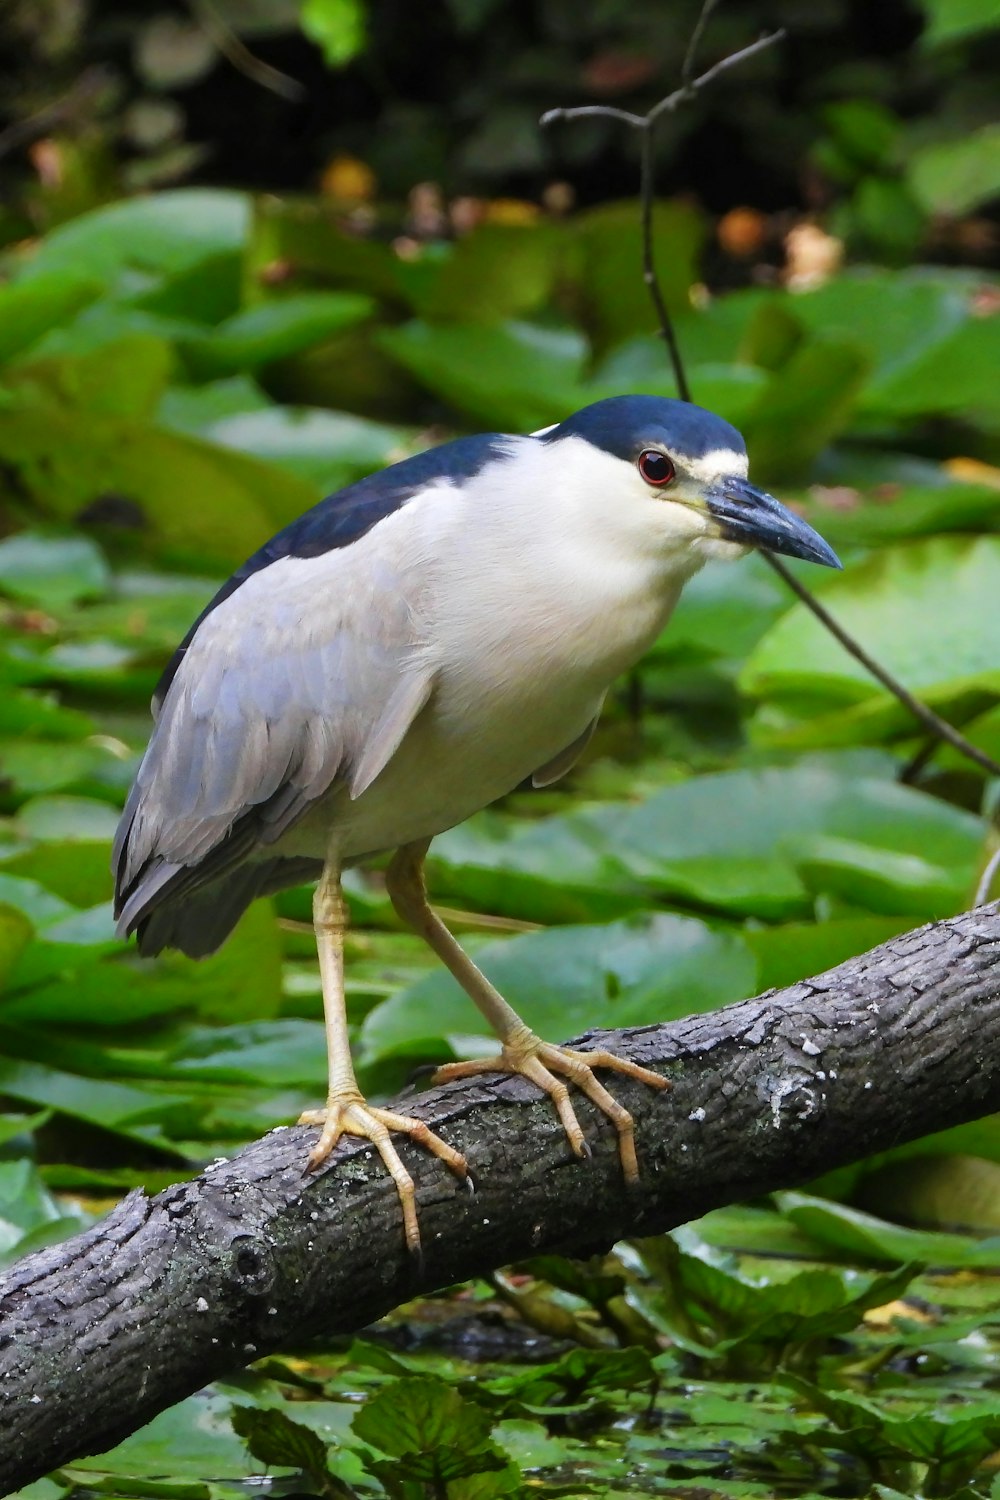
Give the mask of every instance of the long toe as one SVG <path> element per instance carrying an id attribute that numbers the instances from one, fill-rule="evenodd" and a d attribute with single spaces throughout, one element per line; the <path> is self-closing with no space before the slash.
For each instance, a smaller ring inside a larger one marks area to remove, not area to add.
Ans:
<path id="1" fill-rule="evenodd" d="M 360 1095 L 351 1094 L 343 1097 L 331 1096 L 325 1108 L 304 1112 L 298 1123 L 321 1126 L 321 1134 L 306 1163 L 306 1172 L 315 1171 L 328 1157 L 343 1133 L 369 1140 L 375 1146 L 396 1186 L 402 1211 L 405 1237 L 408 1249 L 419 1258 L 421 1245 L 413 1180 L 400 1158 L 391 1138 L 392 1133 L 405 1134 L 445 1163 L 457 1177 L 467 1181 L 468 1170 L 465 1158 L 438 1136 L 422 1121 L 371 1105 Z"/>
<path id="2" fill-rule="evenodd" d="M 505 1043 L 498 1057 L 443 1065 L 434 1073 L 434 1083 L 440 1083 L 495 1072 L 516 1074 L 527 1078 L 552 1099 L 572 1150 L 580 1157 L 590 1155 L 564 1079 L 575 1085 L 614 1125 L 618 1136 L 620 1157 L 625 1178 L 630 1185 L 638 1181 L 639 1173 L 634 1137 L 634 1123 L 630 1114 L 598 1080 L 594 1072 L 595 1067 L 613 1070 L 659 1090 L 669 1089 L 669 1081 L 635 1063 L 604 1050 L 587 1052 L 547 1043 L 530 1033 L 518 1037 L 516 1043 Z"/>

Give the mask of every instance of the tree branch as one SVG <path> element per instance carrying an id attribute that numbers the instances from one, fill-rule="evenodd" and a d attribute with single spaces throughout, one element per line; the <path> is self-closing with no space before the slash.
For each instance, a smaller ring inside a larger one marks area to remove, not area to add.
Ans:
<path id="1" fill-rule="evenodd" d="M 728 70 L 785 38 L 785 29 L 776 30 L 724 58 L 696 79 L 691 77 L 698 47 L 717 0 L 704 0 L 683 62 L 681 86 L 660 100 L 643 116 L 607 104 L 551 109 L 540 117 L 541 126 L 588 117 L 603 117 L 617 121 L 638 132 L 640 140 L 640 195 L 644 283 L 652 301 L 660 332 L 666 344 L 679 398 L 689 403 L 693 399 L 680 347 L 655 269 L 653 236 L 654 178 L 653 149 L 654 127 L 660 118 L 692 100 L 698 92 Z M 969 741 L 955 727 L 920 700 L 862 647 L 776 555 L 760 548 L 764 559 L 849 654 L 853 657 L 891 693 L 939 741 L 944 741 L 992 775 L 1000 776 L 1000 764 Z"/>
<path id="2" fill-rule="evenodd" d="M 153 1197 L 133 1191 L 102 1224 L 68 1242 L 29 1256 L 0 1279 L 0 1492 L 7 1493 L 78 1455 L 105 1450 L 165 1407 L 226 1372 L 297 1340 L 360 1328 L 407 1298 L 543 1251 L 599 1252 L 623 1236 L 656 1233 L 726 1203 L 796 1184 L 864 1155 L 1000 1109 L 1000 906 L 995 904 L 905 934 L 810 981 L 678 1022 L 591 1037 L 669 1075 L 674 1087 L 663 1095 L 616 1078 L 615 1090 L 635 1115 L 642 1182 L 635 1192 L 623 1187 L 614 1134 L 583 1100 L 577 1106 L 594 1154 L 589 1162 L 572 1158 L 550 1105 L 519 1079 L 475 1080 L 432 1091 L 405 1105 L 468 1155 L 478 1187 L 472 1198 L 434 1161 L 403 1140 L 400 1151 L 416 1181 L 427 1262 L 418 1269 L 404 1251 L 395 1189 L 366 1143 L 345 1141 L 316 1178 L 301 1175 L 312 1132 L 296 1127 L 272 1132 L 231 1159 Z"/>

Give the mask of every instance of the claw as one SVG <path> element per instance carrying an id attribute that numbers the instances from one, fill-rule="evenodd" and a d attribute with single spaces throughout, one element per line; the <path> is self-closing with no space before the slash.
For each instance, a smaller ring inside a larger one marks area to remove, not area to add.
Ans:
<path id="1" fill-rule="evenodd" d="M 330 1095 L 325 1108 L 303 1112 L 298 1123 L 321 1126 L 320 1138 L 307 1159 L 303 1175 L 313 1173 L 330 1155 L 343 1133 L 351 1134 L 368 1140 L 375 1146 L 396 1186 L 401 1206 L 407 1247 L 414 1257 L 422 1260 L 421 1242 L 417 1217 L 414 1184 L 391 1140 L 390 1132 L 405 1134 L 445 1163 L 454 1174 L 463 1180 L 470 1181 L 465 1157 L 432 1132 L 423 1121 L 368 1104 L 360 1093 Z"/>
<path id="2" fill-rule="evenodd" d="M 614 1125 L 618 1133 L 620 1158 L 626 1182 L 631 1185 L 638 1181 L 639 1174 L 634 1142 L 634 1125 L 631 1115 L 597 1079 L 593 1070 L 597 1067 L 614 1070 L 662 1091 L 671 1087 L 669 1081 L 641 1066 L 604 1050 L 585 1052 L 544 1042 L 526 1028 L 503 1043 L 500 1055 L 494 1058 L 446 1064 L 435 1072 L 433 1082 L 438 1083 L 494 1072 L 503 1072 L 525 1076 L 553 1100 L 572 1150 L 579 1157 L 590 1158 L 592 1154 L 575 1114 L 566 1084 L 556 1075 L 561 1074 L 575 1084 Z"/>

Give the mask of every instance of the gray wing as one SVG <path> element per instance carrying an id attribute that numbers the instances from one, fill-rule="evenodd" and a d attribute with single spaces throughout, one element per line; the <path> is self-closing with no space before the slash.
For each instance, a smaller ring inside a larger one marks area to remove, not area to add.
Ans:
<path id="1" fill-rule="evenodd" d="M 317 798 L 338 782 L 356 798 L 384 768 L 430 695 L 434 676 L 419 643 L 420 600 L 409 597 L 403 570 L 362 543 L 311 558 L 287 557 L 252 575 L 202 621 L 189 645 L 158 712 L 155 729 L 123 813 L 114 851 L 119 931 L 131 931 L 156 903 L 210 883 L 275 842 Z"/>
<path id="2" fill-rule="evenodd" d="M 531 781 L 533 787 L 539 789 L 552 785 L 566 775 L 579 758 L 589 743 L 598 722 L 603 701 L 603 697 L 598 711 L 582 732 L 566 747 L 532 774 Z"/>

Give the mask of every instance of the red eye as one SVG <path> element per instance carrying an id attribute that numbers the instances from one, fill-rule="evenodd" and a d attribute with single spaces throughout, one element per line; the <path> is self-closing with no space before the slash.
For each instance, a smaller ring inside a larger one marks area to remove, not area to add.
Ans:
<path id="1" fill-rule="evenodd" d="M 653 486 L 662 487 L 670 483 L 675 476 L 675 467 L 667 456 L 656 450 L 644 450 L 639 456 L 637 462 L 638 470 L 645 481 Z"/>

